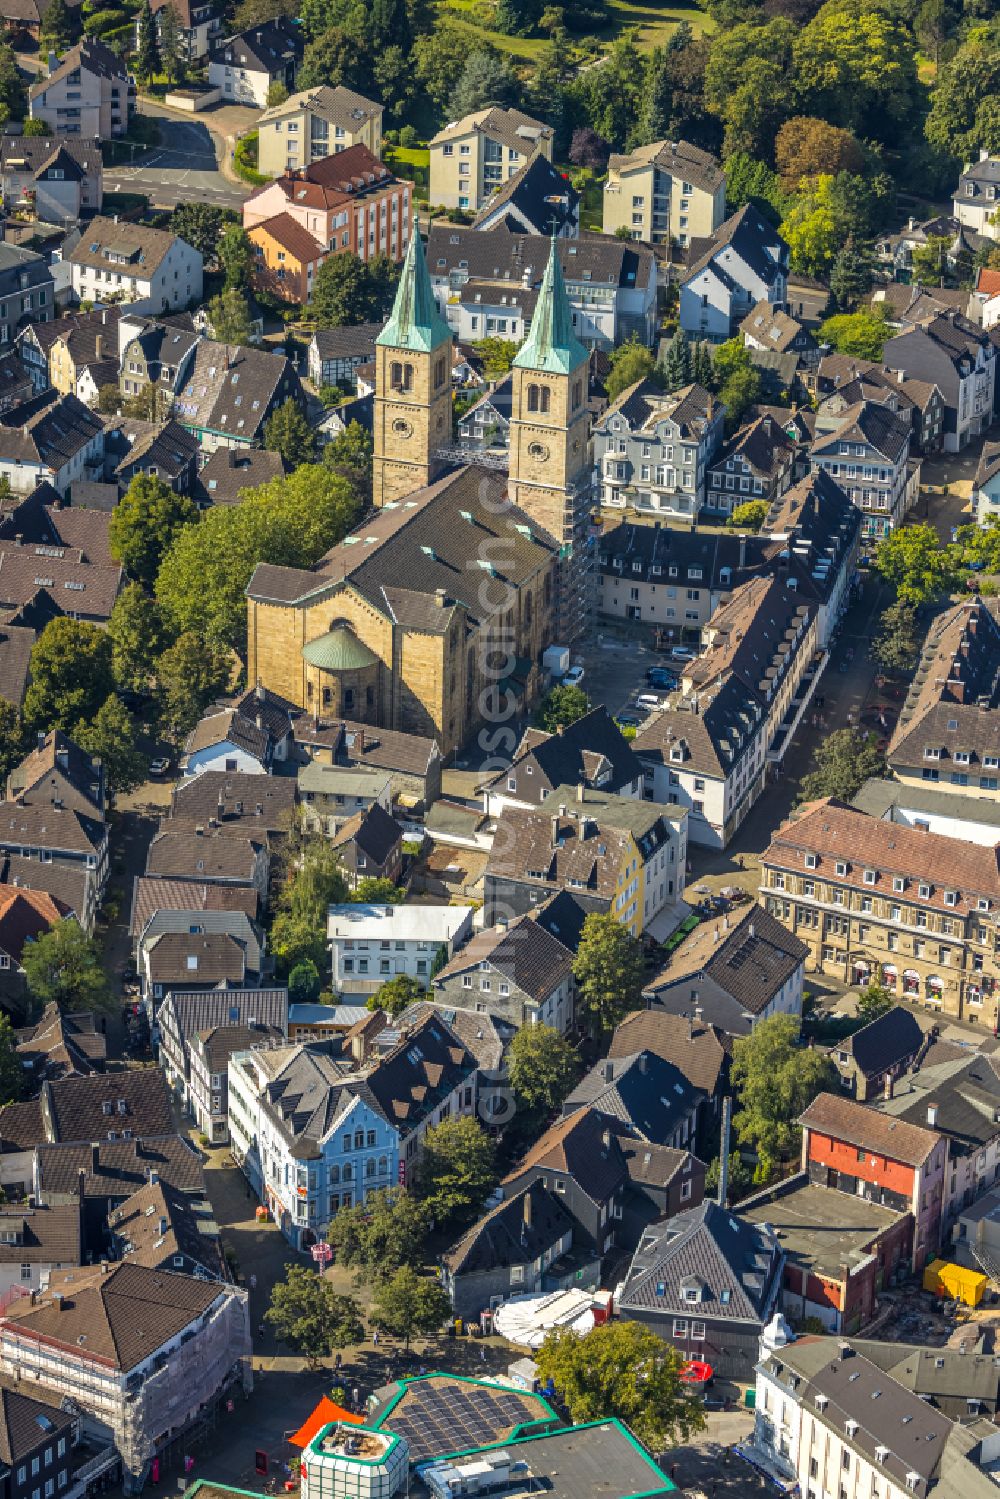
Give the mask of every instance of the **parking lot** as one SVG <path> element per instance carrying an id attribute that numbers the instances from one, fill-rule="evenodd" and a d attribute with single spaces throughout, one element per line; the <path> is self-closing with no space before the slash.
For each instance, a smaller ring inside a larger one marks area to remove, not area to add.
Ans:
<path id="1" fill-rule="evenodd" d="M 632 710 L 637 695 L 647 690 L 646 673 L 650 667 L 660 667 L 675 671 L 668 656 L 634 639 L 628 639 L 607 628 L 603 625 L 582 649 L 573 653 L 574 662 L 579 660 L 586 670 L 582 686 L 593 704 L 603 703 L 614 716 L 622 710 Z"/>

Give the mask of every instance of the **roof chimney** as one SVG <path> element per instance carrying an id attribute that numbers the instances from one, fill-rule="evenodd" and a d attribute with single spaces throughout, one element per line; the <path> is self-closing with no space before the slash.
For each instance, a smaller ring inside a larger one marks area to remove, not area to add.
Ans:
<path id="1" fill-rule="evenodd" d="M 530 1229 L 532 1222 L 532 1211 L 531 1190 L 530 1187 L 525 1191 L 523 1202 L 523 1220 L 525 1229 Z"/>
<path id="2" fill-rule="evenodd" d="M 886 1101 L 892 1100 L 893 1094 L 893 1079 L 890 1072 L 885 1075 L 883 1086 L 883 1096 Z"/>
<path id="3" fill-rule="evenodd" d="M 938 1106 L 935 1102 L 927 1106 L 927 1124 L 932 1128 L 936 1127 L 938 1118 Z"/>
<path id="4" fill-rule="evenodd" d="M 606 1151 L 610 1151 L 612 1138 L 610 1129 L 605 1129 L 602 1133 L 601 1137 L 603 1146 Z"/>
<path id="5" fill-rule="evenodd" d="M 583 803 L 585 799 L 586 788 L 585 784 L 582 780 L 577 783 L 577 801 Z"/>
<path id="6" fill-rule="evenodd" d="M 602 1069 L 604 1080 L 608 1082 L 612 1082 L 614 1078 L 614 1066 L 613 1061 L 609 1058 L 604 1061 L 602 1065 Z"/>

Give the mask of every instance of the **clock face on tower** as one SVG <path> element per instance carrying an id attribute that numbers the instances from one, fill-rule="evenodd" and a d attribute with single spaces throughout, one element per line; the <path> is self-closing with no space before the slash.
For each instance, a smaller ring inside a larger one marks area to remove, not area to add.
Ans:
<path id="1" fill-rule="evenodd" d="M 392 432 L 398 437 L 405 439 L 410 437 L 413 431 L 412 426 L 408 421 L 403 418 L 396 418 L 392 424 Z"/>
<path id="2" fill-rule="evenodd" d="M 529 444 L 528 449 L 528 455 L 536 460 L 543 461 L 547 460 L 549 456 L 549 450 L 547 446 L 542 443 L 536 441 Z"/>

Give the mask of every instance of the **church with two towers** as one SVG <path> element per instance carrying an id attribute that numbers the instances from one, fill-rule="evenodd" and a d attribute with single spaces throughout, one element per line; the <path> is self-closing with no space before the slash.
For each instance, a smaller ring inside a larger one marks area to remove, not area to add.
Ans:
<path id="1" fill-rule="evenodd" d="M 509 472 L 474 463 L 456 467 L 452 439 L 452 336 L 433 295 L 419 232 L 413 232 L 390 317 L 376 341 L 376 389 L 374 405 L 373 510 L 310 571 L 259 564 L 248 588 L 248 676 L 325 720 L 342 719 L 433 737 L 447 756 L 480 730 L 485 745 L 539 690 L 542 653 L 549 644 L 571 644 L 584 630 L 588 603 L 587 529 L 591 504 L 587 350 L 576 338 L 554 241 L 528 337 L 514 360 Z"/>

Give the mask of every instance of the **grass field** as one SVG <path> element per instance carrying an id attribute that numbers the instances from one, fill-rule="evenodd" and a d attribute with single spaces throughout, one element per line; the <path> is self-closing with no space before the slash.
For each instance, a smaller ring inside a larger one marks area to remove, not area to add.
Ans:
<path id="1" fill-rule="evenodd" d="M 696 3 L 685 4 L 683 0 L 608 0 L 614 23 L 600 37 L 606 47 L 625 30 L 636 29 L 639 50 L 647 51 L 664 44 L 681 21 L 687 20 L 697 34 L 711 31 L 715 23 Z M 490 6 L 487 0 L 439 0 L 438 15 L 469 35 L 470 44 L 480 40 L 524 63 L 537 62 L 547 43 L 547 38 L 510 37 L 493 29 L 489 24 Z"/>

